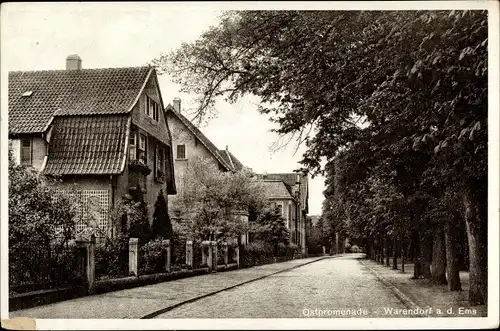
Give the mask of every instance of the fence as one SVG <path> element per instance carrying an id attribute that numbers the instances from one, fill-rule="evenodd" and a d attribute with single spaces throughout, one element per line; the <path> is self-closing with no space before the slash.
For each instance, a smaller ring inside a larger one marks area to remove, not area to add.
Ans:
<path id="1" fill-rule="evenodd" d="M 123 238 L 96 245 L 95 236 L 89 241 L 79 241 L 73 246 L 56 247 L 52 246 L 49 250 L 39 250 L 39 255 L 28 257 L 20 255 L 10 257 L 10 291 L 16 293 L 28 292 L 34 290 L 83 285 L 88 293 L 94 293 L 96 280 L 108 278 L 121 278 L 151 274 L 165 273 L 175 271 L 205 268 L 212 272 L 240 267 L 240 249 L 236 242 L 231 243 L 208 241 L 204 242 L 196 241 L 183 242 L 177 241 L 173 247 L 169 240 L 158 239 L 149 242 L 140 247 L 137 238 Z M 293 253 L 289 256 L 278 258 L 254 249 L 253 251 L 242 248 L 241 259 L 242 266 L 248 266 L 281 261 L 294 258 Z"/>
<path id="2" fill-rule="evenodd" d="M 74 286 L 78 284 L 77 265 L 77 261 L 74 247 L 63 246 L 59 247 L 53 245 L 45 248 L 41 247 L 37 250 L 37 255 L 23 256 L 23 253 L 10 254 L 9 259 L 9 288 L 10 292 L 21 293 L 36 290 L 70 286 Z"/>

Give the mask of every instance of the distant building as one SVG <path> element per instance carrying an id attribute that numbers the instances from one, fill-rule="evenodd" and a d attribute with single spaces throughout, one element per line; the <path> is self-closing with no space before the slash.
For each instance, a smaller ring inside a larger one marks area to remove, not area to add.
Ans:
<path id="1" fill-rule="evenodd" d="M 262 180 L 270 192 L 270 201 L 281 207 L 285 218 L 290 221 L 291 242 L 301 246 L 303 255 L 307 253 L 306 240 L 306 219 L 308 211 L 308 199 L 309 195 L 308 184 L 308 175 L 304 173 L 283 173 L 261 174 L 256 174 L 256 178 Z M 284 192 L 283 187 L 287 189 L 288 195 Z M 273 198 L 273 195 L 280 197 L 278 198 Z M 284 183 L 279 185 L 279 182 Z M 290 208 L 292 209 L 290 213 Z"/>
<path id="2" fill-rule="evenodd" d="M 154 204 L 161 189 L 166 197 L 176 192 L 172 152 L 172 139 L 163 112 L 163 104 L 155 69 L 151 67 L 138 67 L 95 69 L 82 69 L 82 61 L 78 55 L 69 55 L 66 60 L 66 70 L 18 71 L 9 73 L 9 137 L 16 161 L 21 164 L 31 166 L 45 174 L 61 176 L 63 190 L 70 184 L 76 183 L 79 187 L 79 193 L 85 202 L 90 198 L 97 199 L 99 206 L 99 228 L 110 235 L 115 229 L 109 226 L 108 209 L 123 197 L 140 191 L 149 207 L 149 217 L 152 221 Z M 147 165 L 151 172 L 148 176 L 136 170 Z M 85 225 L 77 223 L 77 230 Z"/>
<path id="3" fill-rule="evenodd" d="M 286 184 L 281 180 L 262 180 L 263 186 L 265 190 L 265 193 L 272 207 L 277 208 L 282 216 L 286 221 L 286 226 L 290 233 L 290 242 L 296 243 L 295 232 L 295 223 L 297 219 L 297 201 L 293 194 L 291 187 Z"/>

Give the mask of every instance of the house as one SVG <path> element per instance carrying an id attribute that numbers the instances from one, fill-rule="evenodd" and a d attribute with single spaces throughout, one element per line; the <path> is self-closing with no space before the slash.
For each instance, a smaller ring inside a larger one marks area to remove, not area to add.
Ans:
<path id="1" fill-rule="evenodd" d="M 190 161 L 200 157 L 210 160 L 222 172 L 236 172 L 245 169 L 244 165 L 229 151 L 227 145 L 225 150 L 218 149 L 202 131 L 198 128 L 182 113 L 181 102 L 180 98 L 174 98 L 172 104 L 167 105 L 165 109 L 165 114 L 173 139 L 172 144 L 174 151 L 174 156 L 175 180 L 177 184 L 177 196 L 172 196 L 169 200 L 169 210 L 173 210 L 172 206 L 178 196 L 182 195 L 184 186 L 184 178 Z M 234 217 L 239 219 L 244 222 L 248 222 L 248 211 L 244 210 L 233 211 Z M 242 235 L 242 243 L 248 243 L 247 235 Z M 175 219 L 175 214 L 170 216 Z"/>
<path id="2" fill-rule="evenodd" d="M 308 183 L 308 174 L 300 171 L 294 173 L 274 173 L 256 174 L 256 178 L 263 181 L 266 186 L 272 185 L 281 188 L 272 188 L 269 200 L 283 210 L 283 216 L 291 222 L 291 242 L 300 246 L 303 254 L 307 254 L 306 239 L 306 221 L 308 210 L 308 200 L 309 196 Z M 293 200 L 290 200 L 280 184 L 265 184 L 268 183 L 277 183 L 281 182 L 288 191 Z M 280 192 L 279 199 L 273 197 L 274 192 Z M 290 213 L 290 207 L 292 210 Z"/>
<path id="3" fill-rule="evenodd" d="M 151 222 L 154 209 L 154 204 L 161 189 L 166 197 L 176 193 L 171 134 L 163 112 L 164 107 L 155 69 L 147 66 L 139 67 L 92 69 L 82 69 L 82 59 L 77 55 L 69 55 L 66 60 L 66 70 L 26 71 L 9 72 L 9 136 L 17 163 L 32 166 L 45 174 L 61 177 L 61 190 L 69 188 L 71 184 L 77 184 L 79 193 L 85 202 L 90 198 L 97 199 L 100 208 L 99 217 L 99 226 L 106 234 L 113 234 L 114 229 L 109 224 L 108 209 L 123 198 L 141 194 L 148 205 L 148 213 Z M 77 230 L 83 228 L 84 224 L 77 224 Z"/>
<path id="4" fill-rule="evenodd" d="M 278 208 L 281 215 L 285 220 L 286 227 L 290 232 L 290 242 L 295 243 L 295 224 L 297 212 L 297 201 L 292 192 L 291 187 L 286 184 L 281 180 L 261 180 L 268 200 L 273 208 Z"/>

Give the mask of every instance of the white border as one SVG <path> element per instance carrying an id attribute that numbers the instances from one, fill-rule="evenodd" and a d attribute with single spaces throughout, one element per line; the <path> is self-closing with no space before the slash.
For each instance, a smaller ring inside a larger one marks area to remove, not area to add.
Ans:
<path id="1" fill-rule="evenodd" d="M 365 1 L 339 2 L 183 2 L 173 2 L 168 4 L 173 10 L 186 8 L 212 10 L 235 9 L 243 10 L 252 9 L 262 9 L 281 10 L 285 9 L 306 10 L 406 10 L 427 9 L 431 10 L 470 9 L 489 9 L 488 80 L 489 95 L 488 116 L 489 152 L 488 172 L 489 207 L 488 211 L 489 227 L 488 314 L 488 318 L 409 318 L 335 319 L 203 319 L 137 320 L 91 319 L 87 320 L 43 319 L 36 320 L 38 329 L 66 330 L 71 329 L 79 330 L 92 329 L 110 330 L 119 329 L 233 329 L 237 328 L 254 329 L 266 328 L 271 329 L 358 329 L 362 328 L 379 329 L 399 329 L 462 328 L 466 329 L 498 326 L 499 314 L 499 247 L 498 242 L 499 226 L 498 176 L 500 168 L 499 161 L 499 93 L 500 89 L 499 76 L 499 5 L 496 0 L 489 1 L 427 1 L 369 2 Z M 7 202 L 8 187 L 7 166 L 8 126 L 6 117 L 7 101 L 7 64 L 1 61 L 1 82 L 0 145 L 1 157 L 0 181 L 1 189 L 0 196 L 1 272 L 1 317 L 7 318 L 8 294 L 6 273 L 8 269 Z M 124 8 L 132 10 L 148 10 L 151 3 L 111 3 L 67 3 L 63 5 L 81 8 Z M 14 6 L 24 6 L 28 8 L 44 6 L 44 3 L 3 3 L 1 10 L 1 41 L 5 36 L 5 30 L 8 26 L 8 9 Z M 1 53 L 7 52 L 2 42 Z"/>

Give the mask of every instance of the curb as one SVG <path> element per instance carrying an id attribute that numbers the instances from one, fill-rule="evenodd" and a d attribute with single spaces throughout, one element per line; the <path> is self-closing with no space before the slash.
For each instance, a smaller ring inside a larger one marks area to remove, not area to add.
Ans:
<path id="1" fill-rule="evenodd" d="M 419 306 L 409 297 L 405 294 L 392 283 L 381 275 L 374 269 L 362 261 L 358 260 L 361 264 L 371 272 L 377 279 L 397 297 L 407 308 L 412 309 L 416 309 L 426 311 Z M 423 314 L 418 317 L 429 317 L 429 314 Z"/>
<path id="2" fill-rule="evenodd" d="M 315 260 L 304 263 L 305 264 L 298 265 L 282 270 L 266 275 L 262 276 L 246 281 L 212 292 L 196 297 L 189 299 L 167 307 L 161 309 L 140 317 L 140 319 L 150 319 L 167 312 L 172 310 L 180 306 L 197 301 L 204 298 L 217 294 L 221 292 L 236 288 L 241 286 L 247 284 L 269 277 L 277 274 L 295 269 L 324 259 L 339 257 L 337 256 L 323 256 Z"/>

